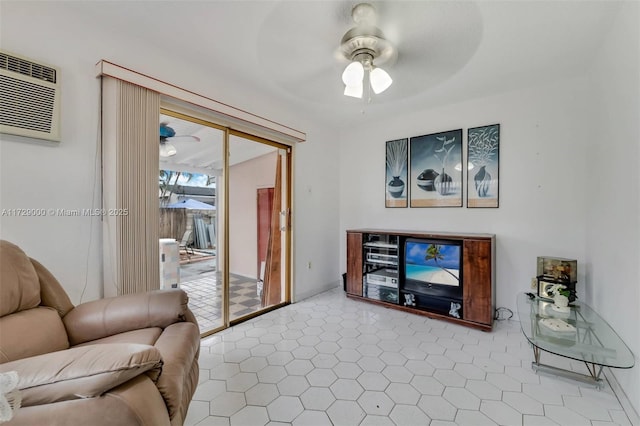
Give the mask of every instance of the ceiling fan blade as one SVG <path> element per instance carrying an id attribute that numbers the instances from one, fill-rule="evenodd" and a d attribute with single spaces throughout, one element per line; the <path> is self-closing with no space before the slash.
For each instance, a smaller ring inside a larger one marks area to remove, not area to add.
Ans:
<path id="1" fill-rule="evenodd" d="M 201 139 L 199 137 L 191 135 L 175 135 L 177 136 L 169 137 L 168 140 L 172 141 L 172 142 L 177 140 L 186 141 L 191 141 L 200 142 Z"/>

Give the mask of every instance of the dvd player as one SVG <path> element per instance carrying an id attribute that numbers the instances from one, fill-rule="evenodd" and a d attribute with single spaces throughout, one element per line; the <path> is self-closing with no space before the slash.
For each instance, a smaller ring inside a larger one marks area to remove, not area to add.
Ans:
<path id="1" fill-rule="evenodd" d="M 395 270 L 387 269 L 382 269 L 377 271 L 366 274 L 367 283 L 379 285 L 388 287 L 397 288 L 398 286 L 398 281 L 397 274 Z"/>

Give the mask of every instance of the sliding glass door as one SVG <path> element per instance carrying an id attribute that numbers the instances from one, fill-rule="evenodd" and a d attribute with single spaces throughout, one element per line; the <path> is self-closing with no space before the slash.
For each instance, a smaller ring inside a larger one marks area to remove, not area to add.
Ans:
<path id="1" fill-rule="evenodd" d="M 178 286 L 188 293 L 190 306 L 197 318 L 203 335 L 211 333 L 290 301 L 289 281 L 291 176 L 290 172 L 291 154 L 289 147 L 220 126 L 212 122 L 163 109 L 160 118 L 160 156 L 159 193 L 160 201 L 161 273 L 165 282 L 163 287 Z M 177 258 L 170 255 L 177 245 Z M 172 259 L 178 263 L 177 276 L 171 275 L 177 271 Z"/>
<path id="2" fill-rule="evenodd" d="M 238 132 L 231 132 L 229 139 L 228 200 L 229 206 L 229 299 L 230 321 L 235 321 L 254 314 L 268 308 L 279 305 L 289 300 L 287 291 L 289 238 L 289 156 L 288 147 Z"/>

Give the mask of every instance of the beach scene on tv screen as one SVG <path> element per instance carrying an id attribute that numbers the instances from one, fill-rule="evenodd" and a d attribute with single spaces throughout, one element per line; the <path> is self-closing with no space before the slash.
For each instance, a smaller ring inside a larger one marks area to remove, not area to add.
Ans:
<path id="1" fill-rule="evenodd" d="M 407 280 L 412 280 L 444 285 L 459 286 L 460 254 L 460 246 L 443 244 L 416 242 L 407 241 L 406 245 L 405 262 L 405 276 Z"/>

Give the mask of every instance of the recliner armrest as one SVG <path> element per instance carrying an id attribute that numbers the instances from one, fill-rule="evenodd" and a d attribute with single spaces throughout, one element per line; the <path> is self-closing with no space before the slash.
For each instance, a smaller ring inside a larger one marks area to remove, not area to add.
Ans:
<path id="1" fill-rule="evenodd" d="M 183 290 L 173 289 L 169 290 L 160 290 L 102 299 L 78 305 L 63 317 L 63 321 L 68 334 L 71 345 L 75 345 L 129 331 L 152 327 L 165 328 L 174 323 L 189 320 L 193 316 L 188 308 L 188 296 Z"/>
<path id="2" fill-rule="evenodd" d="M 22 397 L 22 406 L 26 407 L 76 399 L 96 397 L 142 374 L 147 374 L 153 382 L 159 377 L 162 366 L 161 354 L 157 348 L 147 345 L 119 344 L 99 344 L 68 349 L 0 364 L 0 372 L 16 371 L 19 377 L 18 388 Z"/>

